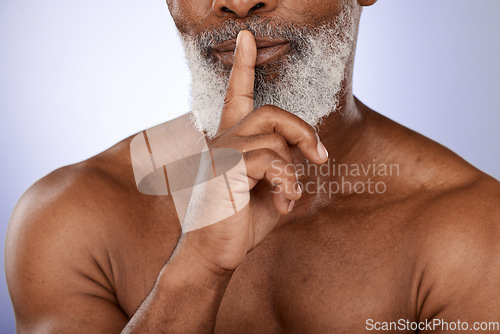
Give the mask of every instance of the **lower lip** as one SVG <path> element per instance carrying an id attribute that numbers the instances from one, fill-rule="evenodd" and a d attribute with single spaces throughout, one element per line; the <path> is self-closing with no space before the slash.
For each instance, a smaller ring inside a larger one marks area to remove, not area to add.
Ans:
<path id="1" fill-rule="evenodd" d="M 255 66 L 259 66 L 267 64 L 281 58 L 291 50 L 290 43 L 285 43 L 274 46 L 262 48 L 257 49 L 257 53 L 256 64 Z M 227 65 L 232 66 L 234 65 L 234 51 L 218 51 L 214 50 L 213 53 L 221 62 Z"/>

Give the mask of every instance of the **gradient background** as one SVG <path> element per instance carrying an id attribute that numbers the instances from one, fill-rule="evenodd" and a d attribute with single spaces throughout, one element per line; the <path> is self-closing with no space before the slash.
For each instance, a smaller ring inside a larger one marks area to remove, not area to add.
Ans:
<path id="1" fill-rule="evenodd" d="M 34 182 L 56 168 L 90 157 L 134 133 L 187 112 L 189 75 L 183 59 L 183 53 L 165 3 L 161 1 L 107 0 L 70 1 L 64 0 L 26 1 L 0 0 L 0 235 L 2 254 L 0 262 L 3 268 L 3 242 L 9 216 L 18 198 Z M 381 0 L 376 5 L 365 10 L 362 19 L 355 72 L 354 90 L 357 96 L 373 109 L 447 146 L 479 168 L 500 179 L 499 131 L 500 73 L 500 19 L 500 0 L 418 0 Z M 14 320 L 4 276 L 0 274 L 0 333 L 14 333 Z"/>

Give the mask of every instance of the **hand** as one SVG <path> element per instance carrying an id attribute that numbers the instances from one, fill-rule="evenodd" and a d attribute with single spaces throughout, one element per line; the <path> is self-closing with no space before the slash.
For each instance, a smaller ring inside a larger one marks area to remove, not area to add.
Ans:
<path id="1" fill-rule="evenodd" d="M 209 226 L 183 234 L 179 243 L 177 251 L 181 249 L 189 249 L 189 254 L 215 270 L 232 271 L 240 264 L 246 254 L 260 243 L 275 227 L 281 215 L 287 215 L 293 208 L 293 203 L 301 197 L 301 191 L 292 162 L 290 146 L 296 146 L 305 157 L 314 163 L 324 163 L 327 159 L 327 152 L 313 128 L 297 116 L 275 106 L 264 106 L 254 111 L 253 99 L 255 68 L 257 53 L 255 39 L 249 31 L 242 31 L 238 36 L 235 53 L 235 61 L 230 77 L 223 108 L 218 135 L 208 143 L 211 148 L 233 148 L 242 152 L 246 168 L 246 176 L 250 193 L 250 201 L 246 207 L 229 218 Z"/>

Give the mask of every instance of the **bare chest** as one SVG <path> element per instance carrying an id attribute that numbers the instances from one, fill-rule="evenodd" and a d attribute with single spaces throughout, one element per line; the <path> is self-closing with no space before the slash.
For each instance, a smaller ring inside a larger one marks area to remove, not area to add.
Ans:
<path id="1" fill-rule="evenodd" d="M 407 235 L 391 224 L 377 224 L 377 218 L 347 217 L 334 221 L 328 217 L 319 215 L 293 222 L 274 231 L 265 241 L 249 254 L 234 274 L 227 289 L 218 313 L 216 333 L 278 333 L 282 332 L 347 333 L 366 332 L 366 322 L 372 319 L 376 321 L 396 321 L 400 319 L 415 320 L 415 298 L 418 275 Z M 150 235 L 148 241 L 135 243 L 135 253 L 123 251 L 116 287 L 120 303 L 128 316 L 132 316 L 154 285 L 157 275 L 175 247 L 176 237 L 169 237 L 158 233 Z"/>

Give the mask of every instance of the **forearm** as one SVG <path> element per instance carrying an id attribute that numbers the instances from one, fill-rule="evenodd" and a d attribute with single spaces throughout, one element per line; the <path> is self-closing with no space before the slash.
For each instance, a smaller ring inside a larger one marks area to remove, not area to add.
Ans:
<path id="1" fill-rule="evenodd" d="M 178 249 L 167 264 L 163 268 L 153 289 L 121 333 L 213 333 L 217 314 L 224 293 L 231 276 L 230 272 L 216 271 L 199 261 L 187 251 Z"/>

